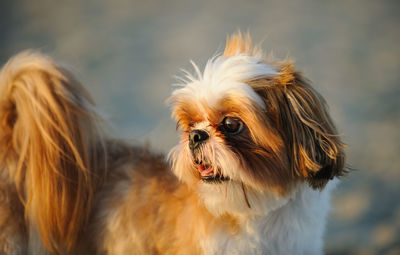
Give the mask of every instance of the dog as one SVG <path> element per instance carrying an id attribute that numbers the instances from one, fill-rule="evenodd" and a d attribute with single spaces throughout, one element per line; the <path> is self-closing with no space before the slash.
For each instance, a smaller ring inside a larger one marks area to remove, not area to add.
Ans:
<path id="1" fill-rule="evenodd" d="M 330 193 L 346 172 L 344 146 L 329 114 L 325 101 L 311 86 L 309 81 L 296 71 L 291 61 L 268 61 L 259 47 L 253 46 L 249 35 L 238 33 L 228 37 L 224 52 L 211 58 L 202 72 L 193 62 L 194 74 L 187 72 L 168 100 L 180 134 L 180 143 L 170 151 L 167 160 L 143 147 L 131 145 L 110 136 L 103 129 L 103 121 L 88 93 L 72 74 L 46 56 L 32 51 L 20 53 L 3 66 L 0 76 L 0 253 L 9 254 L 322 254 L 324 227 L 330 205 Z"/>

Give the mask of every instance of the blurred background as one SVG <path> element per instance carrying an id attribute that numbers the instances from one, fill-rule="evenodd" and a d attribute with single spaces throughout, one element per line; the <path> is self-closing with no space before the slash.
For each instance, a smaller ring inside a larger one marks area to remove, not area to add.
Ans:
<path id="1" fill-rule="evenodd" d="M 170 112 L 164 101 L 172 91 L 173 75 L 181 74 L 180 68 L 190 69 L 190 58 L 203 67 L 208 58 L 223 48 L 226 36 L 240 29 L 249 30 L 255 42 L 263 41 L 264 48 L 279 58 L 291 57 L 295 59 L 297 68 L 312 80 L 316 89 L 327 99 L 331 112 L 348 147 L 348 162 L 355 170 L 342 181 L 333 198 L 333 206 L 326 232 L 326 254 L 400 254 L 400 43 L 400 1 L 372 1 L 366 0 L 332 1 L 307 0 L 295 1 L 214 1 L 154 0 L 140 1 L 118 0 L 75 1 L 31 0 L 1 0 L 0 5 L 0 63 L 4 64 L 8 58 L 24 49 L 38 49 L 70 67 L 91 93 L 101 110 L 112 124 L 114 135 L 139 143 L 149 143 L 152 149 L 165 153 L 178 141 L 174 123 L 169 117 Z"/>

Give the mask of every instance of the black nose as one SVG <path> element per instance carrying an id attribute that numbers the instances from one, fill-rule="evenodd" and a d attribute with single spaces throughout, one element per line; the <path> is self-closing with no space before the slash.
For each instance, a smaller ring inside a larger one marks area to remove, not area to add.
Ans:
<path id="1" fill-rule="evenodd" d="M 189 134 L 189 148 L 192 150 L 196 149 L 199 145 L 209 138 L 209 136 L 207 132 L 202 130 L 196 129 L 197 130 L 192 130 Z"/>

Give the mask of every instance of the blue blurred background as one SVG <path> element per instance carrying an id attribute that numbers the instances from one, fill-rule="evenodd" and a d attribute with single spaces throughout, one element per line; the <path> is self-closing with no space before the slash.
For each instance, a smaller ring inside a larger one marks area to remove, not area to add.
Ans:
<path id="1" fill-rule="evenodd" d="M 331 1 L 308 0 L 294 1 L 213 1 L 155 0 L 139 1 L 117 0 L 75 1 L 31 0 L 1 0 L 0 5 L 0 61 L 2 65 L 11 55 L 28 48 L 38 49 L 70 67 L 92 94 L 99 107 L 113 125 L 113 132 L 119 137 L 142 143 L 149 143 L 153 149 L 166 153 L 177 141 L 174 121 L 169 119 L 170 112 L 164 102 L 172 90 L 171 84 L 175 82 L 173 75 L 180 75 L 180 68 L 190 69 L 190 58 L 202 66 L 209 57 L 223 48 L 226 35 L 234 32 L 238 29 L 249 30 L 256 42 L 263 41 L 264 48 L 279 58 L 290 56 L 296 60 L 297 69 L 304 72 L 313 82 L 317 90 L 327 99 L 331 112 L 348 147 L 348 162 L 355 170 L 344 180 L 336 191 L 325 237 L 327 254 L 400 254 L 400 17 L 400 1 L 375 1 L 369 0 Z"/>

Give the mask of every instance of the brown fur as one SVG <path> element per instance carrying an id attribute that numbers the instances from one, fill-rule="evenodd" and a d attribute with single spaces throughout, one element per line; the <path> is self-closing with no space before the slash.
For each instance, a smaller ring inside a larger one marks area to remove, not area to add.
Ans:
<path id="1" fill-rule="evenodd" d="M 280 131 L 285 144 L 289 161 L 289 168 L 292 173 L 306 180 L 314 188 L 323 188 L 328 181 L 336 176 L 342 176 L 346 172 L 344 166 L 345 161 L 344 146 L 328 113 L 325 101 L 308 83 L 300 73 L 294 71 L 292 64 L 284 64 L 281 69 L 281 74 L 275 79 L 264 79 L 248 82 L 263 99 L 269 111 L 267 115 L 271 123 L 274 123 L 275 129 Z"/>
<path id="2" fill-rule="evenodd" d="M 305 180 L 315 189 L 322 189 L 328 181 L 336 176 L 342 176 L 346 172 L 344 168 L 345 159 L 344 152 L 344 146 L 328 113 L 325 101 L 309 84 L 309 83 L 300 73 L 295 71 L 290 60 L 279 62 L 273 62 L 271 65 L 276 67 L 279 74 L 275 76 L 245 81 L 263 100 L 266 106 L 266 110 L 261 109 L 255 102 L 251 102 L 239 95 L 231 95 L 221 100 L 218 105 L 210 107 L 206 102 L 200 101 L 196 102 L 191 98 L 180 97 L 176 102 L 172 99 L 173 107 L 173 115 L 184 132 L 184 136 L 193 129 L 193 123 L 208 121 L 215 131 L 211 132 L 220 137 L 229 148 L 234 151 L 247 172 L 250 185 L 259 190 L 270 189 L 282 195 L 288 193 L 295 182 Z M 253 47 L 249 34 L 243 36 L 240 32 L 228 38 L 223 56 L 228 58 L 240 54 L 255 56 L 264 55 L 257 47 Z M 246 131 L 235 137 L 226 137 L 217 129 L 223 118 L 228 115 L 238 116 L 246 125 Z"/>
<path id="3" fill-rule="evenodd" d="M 99 119 L 90 107 L 92 103 L 85 90 L 80 85 L 68 72 L 57 66 L 45 57 L 34 53 L 25 52 L 13 59 L 2 69 L 0 85 L 1 92 L 0 101 L 0 147 L 2 168 L 14 183 L 21 201 L 25 209 L 24 215 L 35 227 L 46 247 L 50 250 L 57 253 L 71 250 L 75 245 L 82 231 L 81 227 L 87 224 L 91 210 L 94 192 L 102 174 L 98 166 L 102 164 L 99 153 L 104 155 L 97 123 Z"/>
<path id="4" fill-rule="evenodd" d="M 22 203 L 20 203 L 15 187 L 12 183 L 4 173 L 0 173 L 0 254 L 27 254 L 26 247 L 19 245 L 22 243 L 26 243 L 27 229 L 25 225 L 24 216 L 24 209 Z M 0 171 L 4 171 L 1 168 Z"/>
<path id="5" fill-rule="evenodd" d="M 212 214 L 202 202 L 196 190 L 199 184 L 199 174 L 191 161 L 184 176 L 177 176 L 187 184 L 182 183 L 174 176 L 161 156 L 155 155 L 143 148 L 131 146 L 108 137 L 99 129 L 100 118 L 93 109 L 93 103 L 85 90 L 68 72 L 43 55 L 27 52 L 18 56 L 5 65 L 0 74 L 0 253 L 23 254 L 36 240 L 54 254 L 198 254 L 202 252 L 199 241 L 218 233 L 232 237 L 242 230 L 238 218 L 229 213 L 218 215 Z M 188 133 L 196 122 L 209 121 L 214 136 L 239 159 L 246 176 L 239 184 L 243 193 L 243 198 L 235 197 L 235 201 L 244 201 L 248 210 L 254 209 L 255 193 L 261 194 L 268 189 L 281 196 L 287 195 L 294 183 L 306 181 L 315 189 L 322 189 L 329 179 L 344 174 L 344 147 L 328 114 L 324 100 L 292 66 L 288 63 L 273 63 L 280 71 L 280 75 L 245 82 L 250 85 L 263 100 L 266 106 L 265 110 L 239 95 L 232 95 L 221 100 L 216 107 L 211 108 L 204 103 L 195 104 L 190 101 L 181 100 L 175 105 L 173 113 L 182 129 L 182 145 L 187 143 Z M 252 45 L 249 35 L 244 36 L 239 33 L 229 38 L 223 57 L 227 58 L 239 54 L 259 56 L 263 53 Z M 228 137 L 218 128 L 225 115 L 239 116 L 247 126 L 238 137 Z M 40 238 L 33 236 L 37 232 Z"/>
<path id="6" fill-rule="evenodd" d="M 162 157 L 152 154 L 141 148 L 135 148 L 132 152 L 132 160 L 115 168 L 105 188 L 100 194 L 102 201 L 96 210 L 106 212 L 108 208 L 116 208 L 110 211 L 114 216 L 111 224 L 105 226 L 101 217 L 95 219 L 94 233 L 101 233 L 98 239 L 103 241 L 98 245 L 98 252 L 122 254 L 132 253 L 137 254 L 202 254 L 198 242 L 214 232 L 216 227 L 224 229 L 229 233 L 234 234 L 237 230 L 236 219 L 228 215 L 224 215 L 220 217 L 215 217 L 209 213 L 205 207 L 199 202 L 199 198 L 195 192 L 186 185 L 182 185 L 170 171 Z"/>
<path id="7" fill-rule="evenodd" d="M 346 172 L 344 165 L 345 161 L 344 146 L 328 113 L 326 102 L 319 93 L 312 88 L 309 83 L 300 73 L 295 71 L 291 61 L 271 63 L 278 68 L 280 74 L 275 77 L 256 80 L 247 82 L 264 100 L 268 110 L 266 117 L 269 123 L 273 123 L 274 129 L 280 133 L 286 147 L 289 164 L 289 169 L 291 173 L 307 180 L 310 185 L 314 188 L 323 188 L 328 181 L 336 176 L 343 176 Z M 228 57 L 237 54 L 255 55 L 254 52 L 263 55 L 258 48 L 252 48 L 252 44 L 249 35 L 242 36 L 240 32 L 227 40 L 224 56 Z"/>
<path id="8" fill-rule="evenodd" d="M 192 101 L 182 101 L 177 105 L 175 105 L 173 114 L 179 121 L 181 128 L 184 133 L 183 137 L 188 136 L 188 132 L 192 130 L 191 123 L 208 121 L 212 127 L 216 136 L 220 137 L 225 144 L 234 151 L 244 166 L 243 169 L 248 170 L 247 175 L 249 179 L 247 184 L 258 190 L 264 190 L 267 188 L 283 195 L 290 190 L 289 187 L 293 184 L 294 178 L 293 174 L 288 170 L 288 163 L 285 157 L 283 141 L 278 131 L 271 125 L 270 120 L 263 115 L 257 114 L 264 111 L 259 107 L 251 104 L 244 98 L 236 96 L 229 96 L 220 101 L 218 105 L 211 108 L 205 103 L 198 105 Z M 240 135 L 233 137 L 227 137 L 219 131 L 219 125 L 225 116 L 236 116 L 242 119 L 246 125 L 245 129 Z M 200 117 L 198 108 L 204 109 L 204 115 Z"/>
<path id="9" fill-rule="evenodd" d="M 99 127 L 101 119 L 93 109 L 93 105 L 87 93 L 67 71 L 56 65 L 49 58 L 37 53 L 25 52 L 10 60 L 3 68 L 0 75 L 0 150 L 1 154 L 0 166 L 0 251 L 11 254 L 37 253 L 72 254 L 105 253 L 111 247 L 120 246 L 120 238 L 129 236 L 129 253 L 133 252 L 130 247 L 138 249 L 133 253 L 201 254 L 198 240 L 210 235 L 217 226 L 232 234 L 238 231 L 236 218 L 228 215 L 214 217 L 200 204 L 197 194 L 186 186 L 179 183 L 177 179 L 170 171 L 165 161 L 142 148 L 136 148 L 119 141 L 108 138 Z M 105 226 L 106 221 L 102 218 L 112 208 L 118 216 L 112 227 L 117 232 L 104 232 L 109 226 Z M 40 250 L 30 249 L 44 245 Z M 131 237 L 135 231 L 139 231 L 135 237 Z M 196 225 L 190 224 L 195 219 Z"/>

